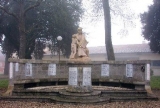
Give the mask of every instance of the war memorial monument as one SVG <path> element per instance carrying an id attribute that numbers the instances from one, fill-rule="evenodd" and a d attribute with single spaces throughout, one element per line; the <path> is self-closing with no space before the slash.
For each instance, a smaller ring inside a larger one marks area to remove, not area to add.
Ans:
<path id="1" fill-rule="evenodd" d="M 144 100 L 157 100 L 158 98 L 153 95 L 150 86 L 150 61 L 140 61 L 142 60 L 134 61 L 92 61 L 89 57 L 89 51 L 87 47 L 88 42 L 82 32 L 82 28 L 78 28 L 78 33 L 72 35 L 71 52 L 69 59 L 64 61 L 46 60 L 38 60 L 16 59 L 9 59 L 10 65 L 10 85 L 8 91 L 4 95 L 0 97 L 0 99 L 7 100 L 35 101 L 59 102 L 60 103 L 82 103 L 86 104 L 93 103 L 104 103 L 116 101 L 121 101 Z"/>

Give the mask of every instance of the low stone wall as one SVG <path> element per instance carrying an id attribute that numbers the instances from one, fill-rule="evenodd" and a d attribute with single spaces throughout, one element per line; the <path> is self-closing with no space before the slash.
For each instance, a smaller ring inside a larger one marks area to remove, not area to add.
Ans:
<path id="1" fill-rule="evenodd" d="M 150 80 L 150 76 L 147 75 L 150 74 L 150 69 L 147 69 L 147 66 L 150 66 L 150 61 L 94 61 L 82 63 L 80 62 L 60 61 L 61 62 L 56 61 L 46 60 L 35 60 L 17 59 L 19 60 L 13 59 L 9 59 L 10 65 L 10 78 L 12 82 L 12 83 L 16 84 L 29 83 L 45 81 L 49 82 L 54 81 L 67 81 L 68 83 L 69 73 L 69 68 L 72 67 L 79 69 L 84 69 L 82 68 L 87 67 L 91 68 L 91 75 L 92 83 L 96 82 L 100 82 L 104 83 L 109 82 L 117 82 L 130 84 L 139 85 L 145 85 L 145 82 Z"/>

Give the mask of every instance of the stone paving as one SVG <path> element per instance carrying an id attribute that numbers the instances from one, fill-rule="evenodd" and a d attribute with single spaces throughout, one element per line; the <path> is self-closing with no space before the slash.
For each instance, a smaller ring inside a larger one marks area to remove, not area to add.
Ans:
<path id="1" fill-rule="evenodd" d="M 32 90 L 41 91 L 45 90 L 46 91 L 50 91 L 54 90 L 54 91 L 66 88 L 69 86 L 46 86 L 44 87 L 40 87 L 28 88 L 28 90 Z M 131 89 L 125 88 L 115 87 L 111 87 L 97 86 L 93 86 L 93 89 L 96 90 L 133 90 Z"/>
<path id="2" fill-rule="evenodd" d="M 35 102 L 31 102 L 15 101 L 0 101 L 0 108 L 160 108 L 160 100 L 158 101 L 138 101 L 132 102 L 134 101 L 128 102 L 115 102 L 104 104 L 96 105 L 92 105 L 90 104 L 91 105 L 79 104 L 64 104 L 48 103 Z M 160 90 L 153 90 L 153 92 L 154 92 L 156 96 L 160 97 Z M 5 91 L 5 89 L 0 89 L 1 93 Z"/>

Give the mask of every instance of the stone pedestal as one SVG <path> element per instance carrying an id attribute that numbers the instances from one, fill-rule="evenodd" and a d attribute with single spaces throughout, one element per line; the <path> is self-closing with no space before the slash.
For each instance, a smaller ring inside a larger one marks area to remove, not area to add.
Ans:
<path id="1" fill-rule="evenodd" d="M 68 92 L 72 92 L 83 93 L 92 92 L 92 88 L 91 77 L 91 67 L 75 66 L 73 67 L 69 67 L 69 75 L 68 88 L 66 89 Z"/>

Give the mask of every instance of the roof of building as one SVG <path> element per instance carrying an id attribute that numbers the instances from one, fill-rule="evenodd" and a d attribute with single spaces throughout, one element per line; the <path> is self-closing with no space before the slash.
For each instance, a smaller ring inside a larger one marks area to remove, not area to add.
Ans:
<path id="1" fill-rule="evenodd" d="M 146 52 L 151 52 L 151 50 L 148 44 L 129 44 L 127 45 L 113 45 L 114 51 L 114 53 L 131 53 Z M 90 54 L 106 53 L 106 47 L 104 46 L 98 46 L 96 47 L 88 47 L 89 49 Z"/>
<path id="2" fill-rule="evenodd" d="M 130 44 L 126 45 L 113 45 L 114 49 L 114 53 L 132 53 L 147 52 L 153 52 L 150 50 L 150 46 L 147 44 Z M 106 53 L 106 47 L 104 46 L 99 46 L 95 47 L 88 47 L 89 51 L 89 54 L 102 54 Z M 52 53 L 49 51 L 50 50 L 46 48 L 45 52 L 47 53 L 44 55 L 49 55 Z"/>

